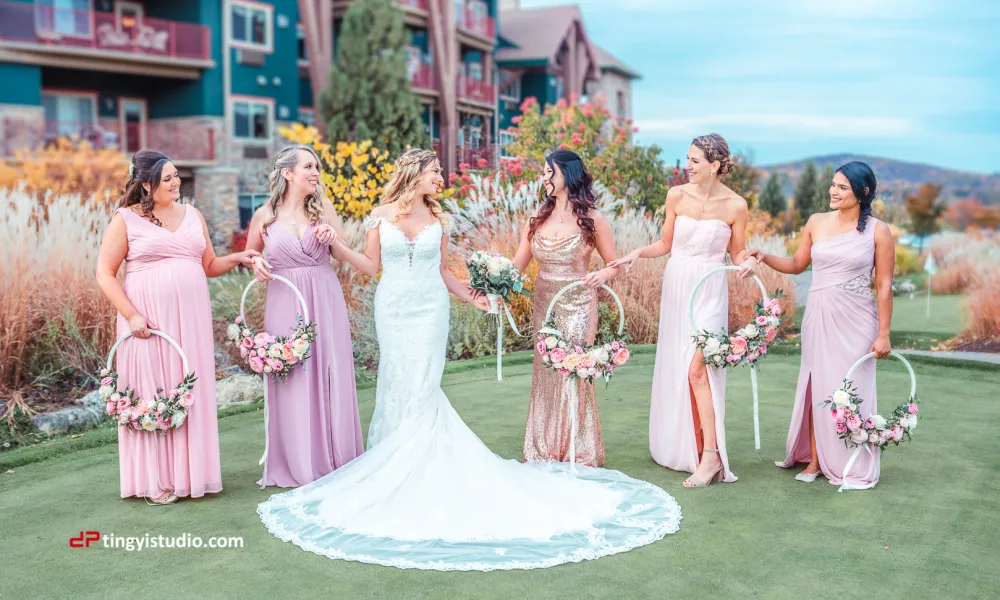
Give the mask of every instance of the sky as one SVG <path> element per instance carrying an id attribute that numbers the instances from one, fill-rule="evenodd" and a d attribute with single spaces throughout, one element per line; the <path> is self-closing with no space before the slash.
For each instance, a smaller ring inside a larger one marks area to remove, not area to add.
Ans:
<path id="1" fill-rule="evenodd" d="M 1000 174 L 1000 0 L 579 0 L 521 0 L 522 9 L 577 3 L 581 8 L 590 39 L 644 75 L 633 84 L 633 111 L 640 143 L 659 144 L 668 163 L 685 156 L 692 137 L 713 131 L 725 136 L 732 149 L 751 153 L 754 164 L 765 165 L 832 153 L 856 153 L 930 164 L 966 171 Z"/>

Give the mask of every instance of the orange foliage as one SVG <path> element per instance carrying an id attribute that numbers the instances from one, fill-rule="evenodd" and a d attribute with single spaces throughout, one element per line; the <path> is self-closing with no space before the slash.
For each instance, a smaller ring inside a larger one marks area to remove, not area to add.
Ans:
<path id="1" fill-rule="evenodd" d="M 0 163 L 0 188 L 14 188 L 23 183 L 27 192 L 36 195 L 40 200 L 53 197 L 48 195 L 80 194 L 82 200 L 87 200 L 93 196 L 115 198 L 127 177 L 128 162 L 124 154 L 114 149 L 96 149 L 86 142 L 60 138 L 55 144 L 33 151 L 22 150 L 16 152 L 14 160 L 8 163 Z"/>

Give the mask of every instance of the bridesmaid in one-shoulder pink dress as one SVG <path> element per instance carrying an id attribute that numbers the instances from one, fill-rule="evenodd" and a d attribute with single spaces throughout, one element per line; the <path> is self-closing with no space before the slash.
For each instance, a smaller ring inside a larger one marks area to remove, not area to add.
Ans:
<path id="1" fill-rule="evenodd" d="M 726 174 L 731 167 L 728 145 L 718 133 L 695 138 L 689 150 L 687 167 L 690 183 L 669 189 L 665 207 L 666 213 L 661 240 L 632 252 L 610 265 L 629 265 L 639 257 L 654 258 L 670 253 L 663 279 L 657 347 L 652 386 L 649 429 L 650 452 L 656 462 L 671 469 L 693 473 L 682 485 L 686 487 L 705 487 L 714 481 L 735 482 L 737 477 L 730 468 L 725 432 L 726 371 L 701 364 L 703 356 L 691 339 L 695 331 L 689 320 L 689 304 L 696 287 L 705 275 L 724 265 L 728 250 L 734 264 L 743 266 L 743 275 L 751 274 L 757 261 L 749 256 L 745 247 L 745 233 L 748 211 L 747 202 L 720 182 L 717 176 Z M 720 331 L 728 326 L 728 278 L 724 271 L 707 278 L 699 289 L 694 302 L 694 317 L 698 330 Z"/>
<path id="2" fill-rule="evenodd" d="M 855 161 L 842 166 L 836 173 L 830 188 L 832 212 L 813 215 L 804 229 L 800 248 L 793 258 L 762 255 L 762 262 L 781 272 L 800 273 L 812 262 L 813 276 L 802 325 L 802 351 L 801 366 L 786 447 L 786 459 L 775 464 L 788 469 L 803 461 L 809 465 L 795 477 L 798 481 L 813 482 L 822 473 L 830 483 L 854 489 L 871 488 L 877 484 L 880 472 L 879 453 L 861 452 L 848 474 L 844 472 L 852 452 L 838 436 L 829 412 L 821 403 L 840 388 L 849 369 L 860 358 L 872 350 L 880 358 L 888 355 L 892 300 L 891 286 L 894 267 L 894 243 L 887 226 L 870 216 L 870 205 L 876 194 L 876 178 L 867 164 Z M 860 407 L 861 417 L 866 418 L 877 413 L 875 362 L 867 361 L 861 365 L 851 378 L 863 401 Z M 872 293 L 873 271 L 879 299 Z"/>
<path id="3" fill-rule="evenodd" d="M 285 383 L 277 383 L 267 377 L 269 409 L 268 428 L 268 448 L 264 474 L 258 484 L 282 487 L 298 487 L 312 482 L 357 458 L 364 450 L 356 392 L 354 361 L 347 308 L 342 288 L 331 264 L 330 247 L 320 241 L 336 228 L 329 222 L 339 223 L 330 203 L 314 193 L 318 185 L 319 159 L 309 147 L 292 146 L 278 152 L 270 179 L 273 201 L 260 208 L 250 224 L 247 248 L 264 250 L 266 259 L 257 259 L 255 269 L 259 279 L 268 279 L 272 273 L 287 278 L 302 293 L 317 335 L 308 360 L 289 374 Z M 281 281 L 268 284 L 265 302 L 264 330 L 274 335 L 283 335 L 292 330 L 302 309 L 295 292 Z"/>
<path id="4" fill-rule="evenodd" d="M 143 497 L 164 505 L 186 496 L 195 498 L 222 490 L 215 394 L 215 368 L 212 317 L 206 276 L 220 276 L 255 254 L 249 251 L 216 258 L 209 241 L 206 224 L 195 206 L 178 204 L 180 180 L 177 170 L 162 153 L 146 150 L 135 153 L 125 195 L 104 235 L 96 273 L 99 285 L 118 310 L 117 335 L 135 334 L 118 348 L 116 356 L 119 389 L 134 388 L 138 397 L 152 397 L 159 388 L 170 389 L 183 379 L 182 359 L 172 346 L 160 337 L 151 337 L 147 329 L 157 329 L 172 337 L 182 348 L 197 379 L 192 390 L 195 400 L 183 425 L 164 434 L 119 428 L 120 497 Z M 125 265 L 124 286 L 120 285 L 115 275 L 124 259 Z"/>

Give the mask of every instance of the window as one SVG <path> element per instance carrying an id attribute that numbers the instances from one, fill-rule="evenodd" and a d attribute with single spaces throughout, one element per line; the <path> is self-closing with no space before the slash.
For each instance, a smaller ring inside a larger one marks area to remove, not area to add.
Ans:
<path id="1" fill-rule="evenodd" d="M 300 107 L 299 110 L 299 122 L 305 125 L 315 125 L 315 113 L 313 109 Z"/>
<path id="2" fill-rule="evenodd" d="M 500 94 L 501 98 L 505 100 L 520 101 L 521 95 L 521 80 L 520 76 L 514 76 L 504 88 L 502 89 Z M 502 76 L 509 77 L 509 74 L 504 73 Z"/>
<path id="3" fill-rule="evenodd" d="M 304 29 L 301 23 L 296 25 L 297 33 L 298 52 L 297 57 L 300 63 L 307 62 L 308 60 L 308 54 L 305 36 Z"/>
<path id="4" fill-rule="evenodd" d="M 231 5 L 231 22 L 230 41 L 232 46 L 245 49 L 269 52 L 273 51 L 272 36 L 272 25 L 273 7 L 269 5 L 242 2 L 238 0 L 232 0 Z"/>
<path id="5" fill-rule="evenodd" d="M 97 117 L 96 95 L 84 93 L 56 92 L 42 92 L 42 101 L 47 135 L 54 137 L 68 137 L 77 136 L 84 138 L 96 131 Z"/>
<path id="6" fill-rule="evenodd" d="M 508 151 L 508 146 L 516 140 L 516 134 L 512 132 L 501 130 L 499 133 L 499 142 L 500 158 L 505 159 L 514 158 L 514 155 Z"/>
<path id="7" fill-rule="evenodd" d="M 483 67 L 482 63 L 478 62 L 468 62 L 467 65 L 467 71 L 469 79 L 477 81 L 483 81 Z"/>
<path id="8" fill-rule="evenodd" d="M 623 91 L 617 91 L 617 116 L 622 119 L 627 118 L 627 110 L 625 92 Z"/>
<path id="9" fill-rule="evenodd" d="M 92 23 L 91 0 L 36 0 L 36 24 L 38 31 L 49 32 L 72 36 L 88 37 L 92 35 L 91 27 Z"/>
<path id="10" fill-rule="evenodd" d="M 270 141 L 272 128 L 274 108 L 274 102 L 251 99 L 236 98 L 232 101 L 233 125 L 233 137 L 237 139 L 256 141 Z"/>
<path id="11" fill-rule="evenodd" d="M 247 229 L 255 211 L 267 201 L 268 193 L 241 193 L 238 198 L 238 202 L 240 222 L 240 229 Z"/>

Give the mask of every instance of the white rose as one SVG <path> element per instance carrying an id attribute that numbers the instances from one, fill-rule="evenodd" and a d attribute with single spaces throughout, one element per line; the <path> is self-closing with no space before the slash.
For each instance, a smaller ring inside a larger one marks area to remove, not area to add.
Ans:
<path id="1" fill-rule="evenodd" d="M 772 327 L 776 327 L 780 325 L 781 320 L 777 317 L 773 316 L 769 318 L 769 323 Z"/>
<path id="2" fill-rule="evenodd" d="M 901 423 L 906 429 L 911 430 L 915 428 L 917 424 L 917 416 L 912 414 L 908 414 L 901 419 Z"/>
<path id="3" fill-rule="evenodd" d="M 749 339 L 753 339 L 759 335 L 759 331 L 755 324 L 750 324 L 745 327 L 743 331 L 745 331 L 743 335 Z"/>
<path id="4" fill-rule="evenodd" d="M 103 377 L 109 376 L 110 372 L 108 368 L 103 368 L 102 370 L 101 368 L 100 375 Z"/>
<path id="5" fill-rule="evenodd" d="M 544 341 L 547 349 L 554 349 L 558 341 L 554 336 L 547 336 Z"/>
<path id="6" fill-rule="evenodd" d="M 115 390 L 110 386 L 101 386 L 99 389 L 99 394 L 103 399 L 107 399 Z"/>
<path id="7" fill-rule="evenodd" d="M 612 347 L 610 343 L 608 343 L 604 345 L 603 349 L 606 351 L 610 352 L 612 349 Z"/>
<path id="8" fill-rule="evenodd" d="M 718 354 L 714 356 L 714 362 L 718 363 L 722 363 L 723 359 L 723 358 L 721 354 Z"/>
<path id="9" fill-rule="evenodd" d="M 244 328 L 242 331 L 242 336 L 245 337 L 251 337 L 252 335 L 252 331 L 248 328 Z"/>
<path id="10" fill-rule="evenodd" d="M 887 425 L 887 420 L 880 415 L 876 415 L 872 417 L 876 429 L 881 430 L 885 429 Z"/>
<path id="11" fill-rule="evenodd" d="M 599 363 L 605 363 L 609 361 L 610 356 L 608 351 L 603 348 L 600 348 L 595 351 L 595 357 Z"/>
<path id="12" fill-rule="evenodd" d="M 868 435 L 868 442 L 874 444 L 878 443 L 879 437 L 879 435 L 875 432 L 870 432 Z"/>
<path id="13" fill-rule="evenodd" d="M 850 402 L 850 395 L 846 390 L 840 389 L 835 391 L 832 398 L 835 406 L 840 407 L 847 407 Z"/>
<path id="14" fill-rule="evenodd" d="M 156 402 L 154 399 L 150 398 L 143 401 L 143 406 L 150 411 L 154 410 L 156 406 Z"/>
<path id="15" fill-rule="evenodd" d="M 718 339 L 713 337 L 706 340 L 704 345 L 703 352 L 706 356 L 715 355 L 719 353 L 721 344 Z"/>
<path id="16" fill-rule="evenodd" d="M 499 275 L 503 267 L 501 261 L 495 257 L 490 256 L 487 260 L 488 271 L 491 276 Z"/>
<path id="17" fill-rule="evenodd" d="M 157 404 L 156 409 L 161 412 L 166 410 L 166 406 L 165 403 L 161 402 Z"/>
<path id="18" fill-rule="evenodd" d="M 148 431 L 152 431 L 156 428 L 155 423 L 152 418 L 147 415 L 142 418 L 140 422 L 143 430 Z"/>
<path id="19" fill-rule="evenodd" d="M 178 427 L 184 422 L 187 413 L 182 411 L 178 411 L 172 416 L 171 421 L 171 425 L 174 427 Z"/>
<path id="20" fill-rule="evenodd" d="M 118 392 L 114 392 L 116 393 L 111 394 L 109 398 L 107 399 L 109 400 L 116 403 L 120 400 L 121 396 Z"/>
<path id="21" fill-rule="evenodd" d="M 301 339 L 298 339 L 292 343 L 292 351 L 295 356 L 300 359 L 308 352 L 309 347 L 309 343 Z"/>
<path id="22" fill-rule="evenodd" d="M 227 337 L 231 340 L 235 340 L 239 339 L 240 335 L 240 327 L 235 324 L 230 324 L 227 328 Z"/>
<path id="23" fill-rule="evenodd" d="M 559 341 L 558 343 L 558 347 L 565 349 L 566 347 L 567 346 L 565 341 Z"/>
<path id="24" fill-rule="evenodd" d="M 582 369 L 577 370 L 577 376 L 581 378 L 586 378 L 588 377 L 588 373 L 587 369 L 580 368 Z"/>
<path id="25" fill-rule="evenodd" d="M 560 362 L 556 362 L 552 363 L 552 365 L 554 368 L 559 369 L 562 367 L 562 363 Z"/>
<path id="26" fill-rule="evenodd" d="M 593 367 L 592 367 L 587 370 L 588 376 L 592 377 L 596 375 L 597 373 L 597 369 Z"/>
<path id="27" fill-rule="evenodd" d="M 847 405 L 847 408 L 851 411 L 857 414 L 858 408 L 856 404 L 852 402 Z"/>
<path id="28" fill-rule="evenodd" d="M 543 363 L 548 363 L 550 362 L 550 358 L 549 355 L 545 354 L 547 355 L 543 355 L 542 358 Z"/>
<path id="29" fill-rule="evenodd" d="M 272 344 L 268 349 L 268 354 L 271 358 L 280 359 L 282 356 L 282 347 L 278 344 Z"/>
<path id="30" fill-rule="evenodd" d="M 868 434 L 862 429 L 858 429 L 850 434 L 851 441 L 857 444 L 861 444 L 866 442 L 868 438 Z"/>

